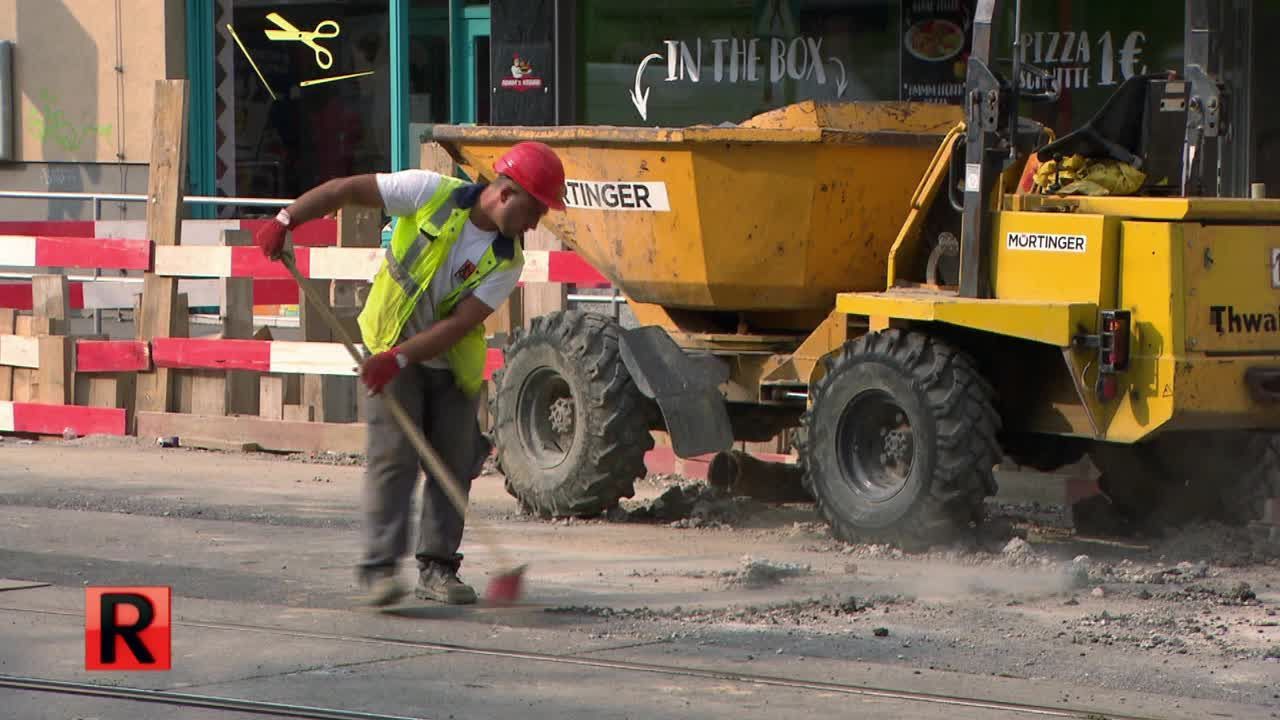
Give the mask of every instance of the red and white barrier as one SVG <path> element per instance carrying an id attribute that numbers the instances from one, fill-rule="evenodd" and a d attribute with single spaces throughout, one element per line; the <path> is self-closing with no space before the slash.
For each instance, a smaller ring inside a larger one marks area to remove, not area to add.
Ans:
<path id="1" fill-rule="evenodd" d="M 202 277 L 209 278 L 250 277 L 258 279 L 289 278 L 289 274 L 282 264 L 265 258 L 256 247 L 218 247 L 159 246 L 155 248 L 154 273 L 162 276 L 191 278 Z M 303 247 L 295 249 L 296 265 L 303 276 L 312 279 L 370 281 L 384 263 L 385 250 L 378 248 Z M 571 251 L 547 251 L 529 250 L 524 253 L 525 263 L 521 277 L 522 283 L 572 283 L 595 286 L 608 286 L 610 281 Z"/>
<path id="2" fill-rule="evenodd" d="M 145 220 L 100 220 L 96 221 L 0 221 L 0 234 L 116 239 L 147 239 L 147 228 Z M 181 244 L 186 245 L 220 245 L 223 230 L 242 230 L 252 233 L 271 220 L 267 219 L 222 219 L 204 220 L 186 219 L 181 222 Z M 322 218 L 307 223 L 291 234 L 293 244 L 301 246 L 332 246 L 337 244 L 337 221 L 331 218 Z"/>
<path id="3" fill-rule="evenodd" d="M 35 269 L 53 267 L 113 270 L 146 270 L 164 276 L 181 278 L 178 291 L 188 294 L 190 307 L 217 305 L 220 301 L 220 288 L 213 278 L 254 278 L 254 305 L 290 305 L 298 303 L 298 292 L 288 271 L 279 263 L 264 258 L 256 247 L 229 247 L 216 244 L 220 231 L 233 226 L 255 227 L 265 221 L 239 221 L 186 221 L 210 223 L 183 245 L 153 247 L 149 240 L 125 238 L 36 235 L 0 235 L 0 266 Z M 309 236 L 294 246 L 297 265 L 304 276 L 314 279 L 370 281 L 382 265 L 385 250 L 378 248 L 331 248 L 337 225 L 331 220 L 308 231 Z M 572 251 L 526 250 L 521 283 L 570 283 L 586 287 L 609 287 L 611 282 Z M 104 279 L 75 278 L 69 285 L 71 309 L 128 309 L 141 289 L 139 276 Z M 32 304 L 29 282 L 0 282 L 0 308 L 31 310 Z M 83 232 L 87 227 L 113 234 L 128 234 L 146 229 L 138 221 L 116 222 L 103 221 L 95 224 L 66 223 Z M 0 222 L 0 231 L 22 226 L 42 231 L 57 223 L 24 223 Z"/>
<path id="4" fill-rule="evenodd" d="M 141 341 L 117 341 L 75 340 L 75 371 L 88 373 L 107 372 L 146 371 L 150 369 L 150 357 L 148 343 Z M 40 359 L 40 339 L 36 337 L 11 335 L 0 335 L 0 366 L 37 369 L 41 366 Z"/>
<path id="5" fill-rule="evenodd" d="M 354 375 L 354 363 L 342 344 L 336 343 L 214 339 L 154 338 L 151 347 L 152 360 L 157 367 L 189 369 L 204 369 L 249 370 L 272 373 L 298 373 L 332 375 Z"/>
<path id="6" fill-rule="evenodd" d="M 342 343 L 303 342 L 196 338 L 156 338 L 151 341 L 151 359 L 158 368 L 190 369 L 249 370 L 270 373 L 286 373 L 355 376 L 355 364 Z M 502 350 L 489 348 L 486 360 L 486 379 L 503 363 Z"/>
<path id="7" fill-rule="evenodd" d="M 155 338 L 151 342 L 120 340 L 75 340 L 75 372 L 87 373 L 147 371 L 153 366 L 178 369 L 252 370 L 261 372 L 355 376 L 353 360 L 341 343 L 244 340 L 213 338 Z M 0 334 L 0 366 L 31 368 L 39 368 L 39 338 Z M 501 349 L 491 348 L 487 353 L 485 378 L 503 365 L 504 357 Z"/>
<path id="8" fill-rule="evenodd" d="M 43 434 L 63 434 L 68 428 L 78 435 L 102 434 L 126 435 L 126 414 L 124 409 L 0 401 L 0 432 L 13 432 Z"/>
<path id="9" fill-rule="evenodd" d="M 102 225 L 93 221 L 61 220 L 38 220 L 34 221 L 18 220 L 0 220 L 0 234 L 51 236 L 78 237 L 134 237 L 122 235 L 111 235 L 103 232 L 106 228 Z M 144 229 L 144 233 L 135 237 L 141 238 L 145 236 L 145 221 L 141 221 Z"/>
<path id="10" fill-rule="evenodd" d="M 142 292 L 142 277 L 134 277 L 98 281 L 80 280 L 68 282 L 68 307 L 72 310 L 108 310 L 133 308 L 136 296 Z M 221 302 L 221 290 L 216 280 L 179 280 L 178 291 L 187 295 L 190 307 L 218 306 Z M 31 310 L 33 306 L 32 286 L 29 281 L 0 282 L 0 307 L 18 310 Z M 297 289 L 290 280 L 285 288 L 277 281 L 255 281 L 255 298 L 266 298 L 256 304 L 295 304 L 297 300 Z"/>
<path id="11" fill-rule="evenodd" d="M 44 236 L 0 235 L 0 266 L 7 266 L 35 268 L 44 267 L 61 267 L 127 270 L 148 270 L 151 264 L 151 243 L 145 240 L 110 239 Z"/>
<path id="12" fill-rule="evenodd" d="M 147 371 L 151 369 L 150 348 L 146 341 L 115 341 L 77 340 L 75 346 L 75 371 L 84 373 L 109 372 Z"/>
<path id="13" fill-rule="evenodd" d="M 550 251 L 524 250 L 525 263 L 522 270 L 521 282 L 526 284 L 539 283 L 570 283 L 586 287 L 609 287 L 611 282 L 575 252 L 569 251 Z"/>
<path id="14" fill-rule="evenodd" d="M 0 308 L 20 310 L 31 310 L 33 306 L 32 287 L 30 281 L 22 282 L 0 282 Z M 68 289 L 68 302 L 70 309 L 77 310 L 85 308 L 83 283 L 77 282 L 70 282 Z"/>

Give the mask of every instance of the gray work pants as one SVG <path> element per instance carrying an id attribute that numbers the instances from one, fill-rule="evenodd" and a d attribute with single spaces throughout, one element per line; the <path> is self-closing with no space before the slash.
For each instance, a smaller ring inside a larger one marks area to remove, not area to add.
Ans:
<path id="1" fill-rule="evenodd" d="M 365 493 L 366 552 L 360 568 L 364 571 L 393 568 L 408 551 L 409 516 L 421 458 L 380 396 L 368 397 L 367 458 Z M 414 364 L 401 371 L 383 391 L 395 395 L 467 494 L 473 478 L 479 473 L 490 446 L 480 432 L 477 416 L 479 398 L 468 398 L 456 384 L 450 371 Z M 457 570 L 463 556 L 457 552 L 463 535 L 464 514 L 459 513 L 438 483 L 427 473 L 422 500 L 415 554 L 421 571 L 433 562 Z"/>

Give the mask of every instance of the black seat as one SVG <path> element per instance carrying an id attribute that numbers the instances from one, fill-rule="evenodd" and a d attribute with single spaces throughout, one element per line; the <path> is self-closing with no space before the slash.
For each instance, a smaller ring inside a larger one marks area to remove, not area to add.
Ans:
<path id="1" fill-rule="evenodd" d="M 1092 118 L 1086 124 L 1040 149 L 1036 155 L 1041 162 L 1078 154 L 1088 158 L 1110 158 L 1142 169 L 1147 143 L 1145 117 L 1149 107 L 1149 96 L 1152 80 L 1167 78 L 1165 74 L 1136 75 L 1123 82 Z"/>

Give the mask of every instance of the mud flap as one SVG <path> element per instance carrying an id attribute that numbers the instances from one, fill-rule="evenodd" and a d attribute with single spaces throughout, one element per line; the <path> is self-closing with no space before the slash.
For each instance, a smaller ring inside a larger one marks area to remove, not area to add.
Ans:
<path id="1" fill-rule="evenodd" d="M 620 349 L 623 362 L 641 393 L 657 402 L 671 438 L 675 454 L 683 459 L 726 450 L 733 445 L 733 436 L 726 405 L 719 387 L 729 379 L 729 366 L 714 356 L 689 354 L 680 348 L 660 326 L 651 326 L 624 331 L 620 337 Z"/>

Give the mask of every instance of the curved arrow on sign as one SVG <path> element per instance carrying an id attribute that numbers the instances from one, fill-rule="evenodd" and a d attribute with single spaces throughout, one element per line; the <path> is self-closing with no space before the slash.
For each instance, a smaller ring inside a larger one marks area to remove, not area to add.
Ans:
<path id="1" fill-rule="evenodd" d="M 643 119 L 647 121 L 647 102 L 650 89 L 647 88 L 641 91 L 641 77 L 648 63 L 654 60 L 661 60 L 663 56 L 656 53 L 651 53 L 644 58 L 640 63 L 636 72 L 634 89 L 629 92 L 630 97 L 637 110 Z"/>
<path id="2" fill-rule="evenodd" d="M 847 72 L 843 63 L 839 58 L 831 57 L 828 62 L 836 63 L 839 67 L 841 72 L 841 76 L 837 83 L 837 97 L 842 97 L 847 87 Z"/>

